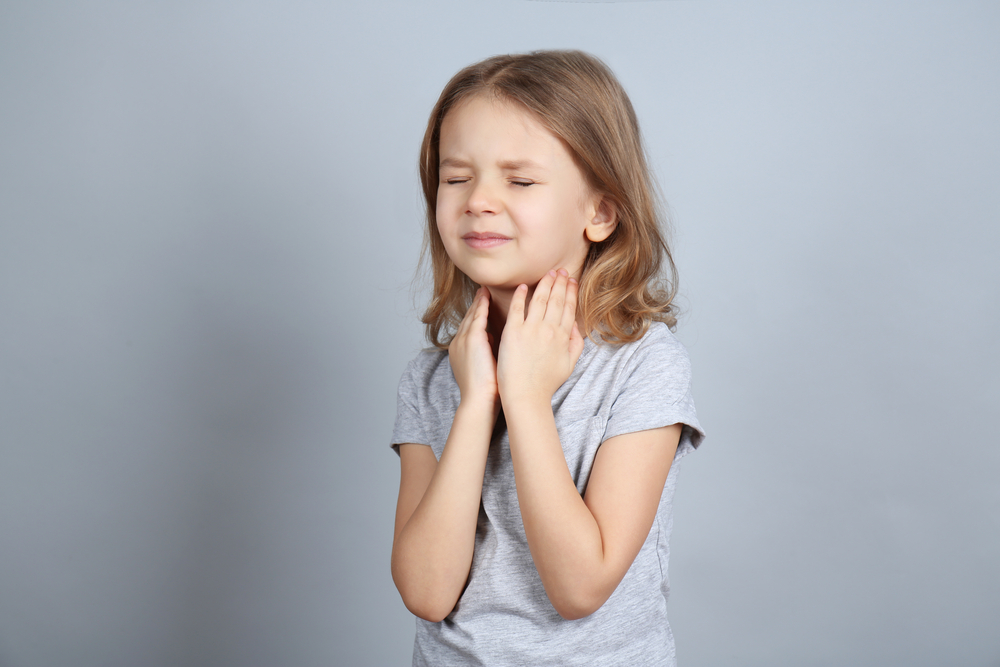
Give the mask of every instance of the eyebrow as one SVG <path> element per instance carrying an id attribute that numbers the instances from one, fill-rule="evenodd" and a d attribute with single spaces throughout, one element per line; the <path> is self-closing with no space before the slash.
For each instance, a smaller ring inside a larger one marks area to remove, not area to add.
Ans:
<path id="1" fill-rule="evenodd" d="M 524 169 L 544 169 L 544 167 L 538 163 L 527 159 L 521 159 L 519 160 L 505 160 L 498 163 L 498 165 L 502 170 L 513 171 Z M 439 168 L 449 167 L 458 168 L 466 168 L 471 167 L 471 163 L 463 159 L 449 157 L 444 159 L 440 163 Z"/>
<path id="2" fill-rule="evenodd" d="M 543 166 L 531 160 L 525 159 L 520 160 L 513 160 L 503 161 L 499 163 L 500 169 L 509 170 L 534 169 L 542 169 Z"/>
<path id="3" fill-rule="evenodd" d="M 441 160 L 439 167 L 452 167 L 461 168 L 470 166 L 469 162 L 455 158 L 448 158 Z"/>

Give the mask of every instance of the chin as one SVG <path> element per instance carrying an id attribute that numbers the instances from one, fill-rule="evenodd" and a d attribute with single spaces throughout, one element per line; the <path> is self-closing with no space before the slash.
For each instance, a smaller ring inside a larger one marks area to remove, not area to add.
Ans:
<path id="1" fill-rule="evenodd" d="M 471 269 L 479 268 L 480 270 L 467 271 L 462 266 L 457 267 L 471 280 L 478 285 L 494 289 L 514 291 L 520 284 L 525 284 L 533 290 L 534 288 L 546 274 L 549 270 L 527 271 L 520 273 L 513 273 L 509 271 L 492 271 L 487 269 L 501 267 L 467 267 Z"/>
<path id="2" fill-rule="evenodd" d="M 514 291 L 520 284 L 526 284 L 530 290 L 533 290 L 541 279 L 541 276 L 534 279 L 527 278 L 502 281 L 484 282 L 480 284 L 491 289 Z"/>
<path id="3" fill-rule="evenodd" d="M 493 289 L 514 290 L 521 284 L 526 284 L 530 287 L 534 287 L 542 277 L 540 276 L 533 280 L 528 277 L 493 274 L 486 272 L 470 272 L 462 271 L 468 278 L 478 285 Z"/>

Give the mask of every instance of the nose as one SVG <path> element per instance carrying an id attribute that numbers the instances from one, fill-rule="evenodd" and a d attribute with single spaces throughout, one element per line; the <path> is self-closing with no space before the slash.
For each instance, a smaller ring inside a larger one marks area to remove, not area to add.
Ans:
<path id="1" fill-rule="evenodd" d="M 475 180 L 470 190 L 466 202 L 466 213 L 475 216 L 494 214 L 498 213 L 501 207 L 501 204 L 494 187 L 483 178 Z"/>

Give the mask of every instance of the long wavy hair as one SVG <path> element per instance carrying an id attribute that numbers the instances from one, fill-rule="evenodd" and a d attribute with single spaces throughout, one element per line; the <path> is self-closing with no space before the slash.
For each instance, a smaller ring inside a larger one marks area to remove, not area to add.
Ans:
<path id="1" fill-rule="evenodd" d="M 578 305 L 586 331 L 614 344 L 639 340 L 653 321 L 662 321 L 672 328 L 676 325 L 674 300 L 678 275 L 665 236 L 658 198 L 649 171 L 636 116 L 627 94 L 609 68 L 597 58 L 580 51 L 537 51 L 526 54 L 494 56 L 460 70 L 446 85 L 432 111 L 420 151 L 420 175 L 426 203 L 426 225 L 422 263 L 429 259 L 433 277 L 433 299 L 422 317 L 428 340 L 439 349 L 447 347 L 479 286 L 458 269 L 447 254 L 437 227 L 436 210 L 439 181 L 439 142 L 442 122 L 450 110 L 473 96 L 488 94 L 503 102 L 515 103 L 536 116 L 548 130 L 565 143 L 592 190 L 609 199 L 617 214 L 617 227 L 605 241 L 591 244 L 580 281 Z"/>

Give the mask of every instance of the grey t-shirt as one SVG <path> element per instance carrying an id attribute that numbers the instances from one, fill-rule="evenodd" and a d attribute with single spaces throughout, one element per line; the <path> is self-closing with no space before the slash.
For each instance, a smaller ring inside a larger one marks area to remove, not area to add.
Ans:
<path id="1" fill-rule="evenodd" d="M 569 621 L 560 617 L 547 597 L 528 548 L 518 502 L 507 434 L 501 415 L 488 454 L 472 566 L 467 586 L 450 615 L 438 624 L 418 619 L 412 665 L 437 667 L 481 665 L 522 667 L 528 665 L 674 666 L 674 640 L 667 621 L 669 535 L 672 527 L 672 504 L 679 459 L 699 445 L 704 436 L 698 423 L 690 390 L 690 365 L 685 349 L 664 324 L 655 322 L 641 340 L 624 345 L 596 344 L 589 338 L 572 374 L 552 398 L 555 421 L 568 466 L 580 494 L 584 493 L 598 448 L 606 440 L 617 435 L 681 423 L 684 429 L 649 535 L 619 586 L 599 610 L 585 618 Z M 425 349 L 408 366 L 399 384 L 397 415 L 391 443 L 429 444 L 440 459 L 461 396 L 445 351 Z"/>

